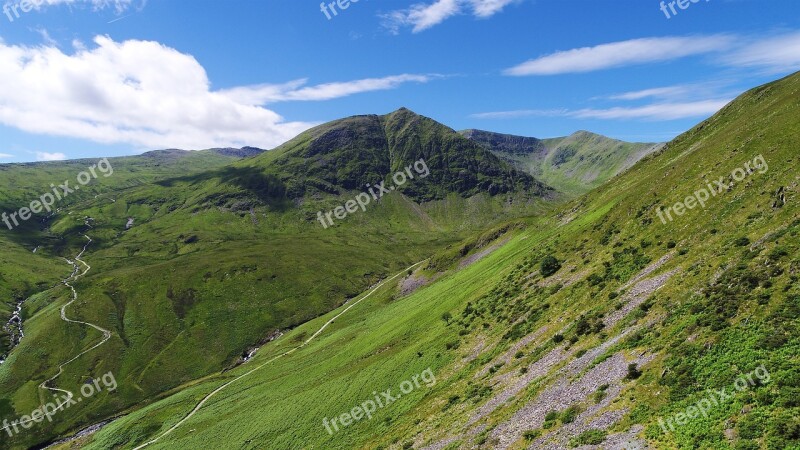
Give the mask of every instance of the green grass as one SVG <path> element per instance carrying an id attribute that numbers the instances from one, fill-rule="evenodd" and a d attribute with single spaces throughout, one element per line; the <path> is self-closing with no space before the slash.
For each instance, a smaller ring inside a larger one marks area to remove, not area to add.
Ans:
<path id="1" fill-rule="evenodd" d="M 33 445 L 154 398 L 209 374 L 234 367 L 245 352 L 263 343 L 278 330 L 290 330 L 340 306 L 392 272 L 431 255 L 482 233 L 487 226 L 551 207 L 545 202 L 523 193 L 463 195 L 458 192 L 438 191 L 437 199 L 420 206 L 408 197 L 393 193 L 326 230 L 316 220 L 317 210 L 328 211 L 352 198 L 358 191 L 342 189 L 339 195 L 309 196 L 293 201 L 262 183 L 263 165 L 278 164 L 284 149 L 205 172 L 188 170 L 184 176 L 173 177 L 177 167 L 143 166 L 142 157 L 118 161 L 108 185 L 95 187 L 104 193 L 72 198 L 44 229 L 29 227 L 8 236 L 26 245 L 47 244 L 47 256 L 61 270 L 51 278 L 55 281 L 67 275 L 69 267 L 54 256 L 73 257 L 84 243 L 83 232 L 94 239 L 84 258 L 93 269 L 75 285 L 81 297 L 68 311 L 68 317 L 96 324 L 113 331 L 114 337 L 99 350 L 88 354 L 66 367 L 57 385 L 70 390 L 88 377 L 112 371 L 121 385 L 117 393 L 92 399 L 87 408 L 15 438 L 18 445 Z M 54 374 L 54 367 L 98 341 L 98 333 L 76 324 L 63 324 L 57 310 L 69 299 L 63 287 L 44 292 L 26 303 L 26 339 L 0 371 L 0 397 L 7 402 L 9 419 L 36 408 L 44 393 L 36 385 Z M 85 169 L 79 162 L 53 167 L 28 180 L 31 192 L 48 177 L 65 177 L 70 170 Z M 413 119 L 437 133 L 456 135 L 427 119 Z M 93 218 L 89 231 L 84 224 L 87 216 Z M 28 168 L 10 167 L 11 175 Z M 128 219 L 134 218 L 134 227 L 126 231 Z M 142 173 L 134 180 L 130 172 Z"/>
<path id="2" fill-rule="evenodd" d="M 621 141 L 584 131 L 577 132 L 569 136 L 542 140 L 517 136 L 473 130 L 466 130 L 461 133 L 488 149 L 501 158 L 521 170 L 570 197 L 581 195 L 607 182 L 658 148 L 657 144 L 649 143 L 630 143 Z"/>
<path id="3" fill-rule="evenodd" d="M 454 435 L 458 440 L 450 447 L 495 446 L 491 432 L 559 379 L 566 360 L 478 422 L 487 429 L 473 437 L 465 434 L 465 423 L 495 392 L 493 378 L 518 374 L 557 345 L 568 345 L 578 354 L 589 351 L 633 323 L 642 327 L 595 359 L 595 365 L 620 352 L 626 358 L 652 353 L 652 362 L 636 367 L 641 376 L 619 383 L 622 393 L 613 400 L 607 386 L 605 398 L 627 413 L 607 434 L 643 425 L 642 437 L 651 448 L 793 448 L 798 446 L 800 325 L 798 210 L 793 202 L 773 208 L 775 194 L 782 186 L 790 200 L 797 197 L 796 156 L 800 118 L 800 74 L 751 92 L 608 183 L 558 208 L 501 198 L 449 196 L 419 207 L 395 196 L 331 230 L 313 229 L 313 213 L 349 197 L 311 199 L 297 208 L 267 202 L 256 207 L 257 224 L 247 210 L 235 210 L 220 194 L 248 193 L 218 173 L 133 190 L 125 194 L 127 205 L 136 205 L 137 227 L 124 234 L 118 230 L 128 212 L 90 203 L 78 211 L 103 218 L 95 230 L 98 246 L 87 259 L 95 272 L 77 285 L 92 307 L 79 313 L 121 332 L 102 354 L 91 355 L 62 378 L 77 384 L 85 370 L 119 370 L 120 393 L 85 405 L 41 435 L 57 435 L 123 410 L 127 413 L 81 443 L 86 448 L 132 448 L 157 436 L 179 422 L 208 392 L 297 346 L 343 309 L 327 311 L 414 262 L 429 258 L 428 274 L 440 271 L 435 282 L 404 297 L 391 282 L 341 317 L 307 346 L 271 363 L 215 395 L 190 420 L 149 448 L 411 448 Z M 56 336 L 63 347 L 18 353 L 14 368 L 0 367 L 0 376 L 17 412 L 35 404 L 35 382 L 20 383 L 95 339 L 54 323 L 64 289 L 32 303 L 31 332 Z M 717 176 L 724 176 L 761 153 L 771 168 L 665 226 L 656 218 L 656 207 L 674 204 Z M 697 402 L 709 389 L 725 387 L 763 363 L 773 380 L 738 394 L 703 418 L 664 435 L 656 422 Z M 389 407 L 331 436 L 321 423 L 429 368 L 436 374 L 437 385 L 413 391 Z M 604 327 L 601 319 L 616 311 L 621 290 L 646 264 L 673 255 L 653 276 L 677 269 L 676 275 L 614 327 Z M 254 338 L 281 324 L 297 325 L 279 339 L 263 347 L 249 364 L 224 371 L 220 367 Z M 545 439 L 596 402 L 594 392 L 571 410 L 559 411 L 541 432 Z M 497 365 L 495 360 L 521 338 L 547 325 L 547 330 L 518 357 Z M 477 245 L 505 244 L 464 268 L 458 256 L 476 255 Z M 54 223 L 53 232 L 70 235 L 79 230 L 78 220 L 64 216 Z M 561 264 L 546 280 L 537 272 L 548 254 Z M 600 440 L 601 431 L 575 437 L 575 444 Z M 277 271 L 275 290 L 258 290 Z M 512 449 L 530 444 L 522 430 Z M 724 432 L 732 425 L 740 437 L 730 442 Z M 533 209 L 541 214 L 521 220 L 511 219 Z M 495 371 L 480 378 L 477 374 L 490 365 Z M 563 329 L 563 340 L 552 339 Z"/>
<path id="4" fill-rule="evenodd" d="M 655 351 L 656 361 L 639 368 L 643 375 L 627 382 L 615 406 L 631 408 L 618 429 L 640 422 L 648 428 L 643 436 L 653 448 L 697 447 L 732 448 L 722 433 L 731 416 L 747 440 L 762 439 L 765 449 L 797 446 L 794 421 L 799 409 L 792 399 L 800 381 L 795 377 L 798 353 L 796 272 L 800 226 L 795 206 L 772 209 L 772 195 L 781 186 L 790 186 L 796 172 L 791 165 L 772 164 L 768 173 L 668 225 L 656 221 L 654 208 L 691 193 L 703 181 L 699 174 L 726 174 L 761 152 L 768 161 L 789 161 L 798 143 L 796 125 L 800 110 L 796 97 L 786 96 L 800 81 L 797 76 L 750 93 L 715 117 L 677 139 L 657 156 L 649 157 L 611 183 L 566 206 L 553 220 L 538 220 L 497 251 L 465 269 L 453 272 L 409 297 L 394 301 L 391 291 L 360 305 L 314 344 L 267 367 L 235 389 L 219 394 L 190 421 L 152 448 L 190 448 L 207 444 L 241 446 L 267 442 L 276 447 L 372 448 L 414 442 L 430 442 L 461 429 L 473 410 L 468 382 L 483 365 L 479 362 L 464 364 L 461 359 L 479 341 L 493 343 L 478 360 L 486 363 L 522 336 L 557 318 L 568 322 L 614 311 L 616 299 L 606 300 L 647 263 L 682 248 L 657 274 L 678 267 L 682 271 L 653 296 L 647 309 L 640 309 L 615 329 L 576 334 L 573 327 L 566 332 L 579 349 L 590 349 L 628 323 L 657 319 L 654 325 L 608 351 Z M 131 440 L 140 442 L 177 422 L 193 406 L 193 399 L 221 384 L 221 380 L 202 384 L 120 419 L 97 434 L 87 448 L 132 447 Z M 439 382 L 430 391 L 416 392 L 369 422 L 361 422 L 331 437 L 321 427 L 321 418 L 345 411 L 376 390 L 384 390 L 427 367 L 433 368 Z M 705 389 L 730 385 L 737 377 L 763 363 L 774 373 L 773 382 L 738 396 L 705 419 L 670 434 L 654 432 L 657 417 L 682 410 L 703 395 Z M 529 276 L 549 253 L 556 257 L 562 266 L 554 277 L 582 271 L 598 275 L 595 284 L 586 278 L 558 291 L 532 287 Z M 490 428 L 502 422 L 559 376 L 555 371 L 483 420 Z M 312 331 L 321 318 L 274 342 L 256 358 L 261 361 L 290 347 L 294 336 Z M 543 353 L 538 351 L 499 368 L 498 374 L 516 372 Z M 754 252 L 734 244 L 743 235 L 762 243 Z M 730 150 L 751 135 L 766 136 L 743 150 Z M 575 438 L 587 442 L 600 440 L 600 431 Z M 714 302 L 726 298 L 736 307 L 718 309 Z M 455 318 L 448 325 L 440 316 L 447 311 Z M 555 329 L 538 344 L 547 348 Z M 749 414 L 740 413 L 745 403 L 755 407 Z M 478 439 L 489 447 L 492 443 L 485 434 Z M 744 274 L 755 274 L 757 286 Z"/>

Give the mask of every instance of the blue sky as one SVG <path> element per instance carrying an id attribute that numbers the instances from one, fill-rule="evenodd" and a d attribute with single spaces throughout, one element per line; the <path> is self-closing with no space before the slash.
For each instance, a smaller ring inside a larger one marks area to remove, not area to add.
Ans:
<path id="1" fill-rule="evenodd" d="M 159 148 L 201 148 L 250 145 L 271 148 L 316 124 L 355 114 L 387 113 L 403 106 L 457 129 L 474 128 L 538 137 L 560 136 L 584 129 L 631 141 L 666 141 L 693 126 L 745 90 L 800 70 L 800 2 L 793 0 L 683 0 L 663 3 L 655 0 L 361 0 L 344 10 L 322 12 L 319 1 L 291 0 L 25 0 L 7 0 L 0 23 L 0 163 L 55 159 L 128 155 Z"/>

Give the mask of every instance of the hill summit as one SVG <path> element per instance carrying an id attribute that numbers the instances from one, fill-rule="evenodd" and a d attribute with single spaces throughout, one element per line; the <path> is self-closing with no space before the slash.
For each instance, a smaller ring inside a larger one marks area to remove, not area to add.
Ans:
<path id="1" fill-rule="evenodd" d="M 418 202 L 441 199 L 451 192 L 467 198 L 480 193 L 494 195 L 524 191 L 539 196 L 553 195 L 553 190 L 530 175 L 515 168 L 479 144 L 464 137 L 451 128 L 402 107 L 387 115 L 359 115 L 327 123 L 311 129 L 272 151 L 258 156 L 247 163 L 276 175 L 286 186 L 288 195 L 295 198 L 318 193 L 339 194 L 345 191 L 361 190 L 366 185 L 383 179 L 417 161 L 424 160 L 430 170 L 430 175 L 422 181 L 404 186 L 402 193 Z"/>

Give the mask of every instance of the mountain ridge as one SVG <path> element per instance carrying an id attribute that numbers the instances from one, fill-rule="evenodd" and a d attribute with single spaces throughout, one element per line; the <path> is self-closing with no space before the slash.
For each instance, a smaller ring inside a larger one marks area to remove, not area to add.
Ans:
<path id="1" fill-rule="evenodd" d="M 657 150 L 661 144 L 651 143 L 630 143 L 583 130 L 564 137 L 543 139 L 472 129 L 458 132 L 464 136 L 480 144 L 517 168 L 530 174 L 560 191 L 574 196 L 584 193 L 602 184 L 630 167 L 643 157 Z"/>
<path id="2" fill-rule="evenodd" d="M 462 137 L 452 129 L 432 119 L 416 114 L 405 107 L 384 115 L 358 115 L 332 121 L 313 128 L 275 149 L 242 164 L 267 170 L 282 179 L 291 195 L 302 196 L 307 192 L 338 193 L 347 190 L 360 190 L 367 184 L 384 179 L 416 161 L 425 160 L 432 174 L 424 180 L 403 187 L 402 193 L 417 201 L 429 201 L 443 198 L 451 191 L 467 197 L 483 192 L 493 195 L 522 191 L 529 191 L 538 196 L 550 196 L 550 189 L 526 173 L 520 172 L 483 148 Z"/>

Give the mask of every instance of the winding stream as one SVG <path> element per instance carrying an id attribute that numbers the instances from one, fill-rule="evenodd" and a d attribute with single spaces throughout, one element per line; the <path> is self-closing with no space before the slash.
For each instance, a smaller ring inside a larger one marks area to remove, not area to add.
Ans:
<path id="1" fill-rule="evenodd" d="M 2 327 L 10 334 L 9 341 L 9 347 L 4 355 L 0 355 L 0 364 L 3 364 L 12 350 L 16 347 L 24 336 L 21 314 L 25 298 L 17 301 L 14 311 L 7 323 Z"/>
<path id="2" fill-rule="evenodd" d="M 100 342 L 78 354 L 71 359 L 59 365 L 59 369 L 57 374 L 41 383 L 39 387 L 43 389 L 67 394 L 70 398 L 73 396 L 72 392 L 66 390 L 50 387 L 49 388 L 48 384 L 58 378 L 63 372 L 63 368 L 87 353 L 101 346 L 111 338 L 112 334 L 109 330 L 104 329 L 96 325 L 86 322 L 69 319 L 66 315 L 66 309 L 79 299 L 76 289 L 69 283 L 76 281 L 87 274 L 92 267 L 80 259 L 83 255 L 88 247 L 93 241 L 89 236 L 83 235 L 88 241 L 79 254 L 75 258 L 75 262 L 65 258 L 66 262 L 74 267 L 71 276 L 61 282 L 72 291 L 72 300 L 61 307 L 60 312 L 61 319 L 66 322 L 84 325 L 95 329 L 99 331 L 103 334 L 103 338 Z M 86 269 L 81 273 L 78 263 L 82 264 Z"/>

